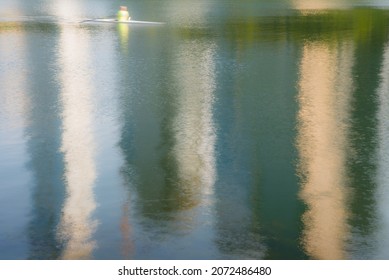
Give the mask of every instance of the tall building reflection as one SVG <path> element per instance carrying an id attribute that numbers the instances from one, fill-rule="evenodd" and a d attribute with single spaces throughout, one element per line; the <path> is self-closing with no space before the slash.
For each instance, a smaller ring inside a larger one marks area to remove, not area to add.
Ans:
<path id="1" fill-rule="evenodd" d="M 377 222 L 378 226 L 376 236 L 377 243 L 373 245 L 377 251 L 374 257 L 378 259 L 389 259 L 389 243 L 387 238 L 389 231 L 389 210 L 388 206 L 389 194 L 388 187 L 389 189 L 389 176 L 388 172 L 389 162 L 389 95 L 389 43 L 386 43 L 383 56 L 381 69 L 379 77 L 380 77 L 380 84 L 377 91 L 378 101 L 379 105 L 378 106 L 377 118 L 378 122 L 377 127 L 378 132 L 377 155 L 377 193 L 376 197 L 377 205 Z"/>
<path id="2" fill-rule="evenodd" d="M 153 63 L 155 56 L 165 57 L 158 46 L 161 42 L 161 37 L 145 36 L 144 29 L 138 29 L 130 30 L 130 36 L 126 38 L 119 29 L 120 38 L 118 48 L 120 48 L 117 67 L 126 71 L 118 71 L 120 120 L 121 128 L 119 145 L 124 161 L 121 174 L 122 174 L 126 189 L 127 200 L 122 207 L 123 211 L 121 226 L 123 242 L 123 252 L 126 257 L 145 257 L 142 253 L 149 250 L 153 243 L 165 237 L 157 233 L 169 219 L 168 208 L 170 201 L 167 195 L 170 191 L 166 173 L 162 166 L 162 160 L 166 158 L 167 150 L 161 139 L 162 129 L 165 115 L 160 113 L 162 103 L 166 104 L 163 99 L 164 84 L 161 84 L 161 76 L 166 69 L 160 69 Z M 141 229 L 142 233 L 135 244 L 135 237 L 130 235 Z M 141 226 L 138 230 L 133 228 L 138 222 L 146 228 L 143 233 Z M 134 59 L 130 58 L 134 52 L 138 55 Z M 136 213 L 134 220 L 130 220 L 132 213 Z M 122 44 L 128 39 L 128 45 Z M 168 62 L 163 66 L 168 67 Z"/>
<path id="3" fill-rule="evenodd" d="M 92 82 L 90 77 L 89 56 L 89 35 L 84 30 L 70 26 L 64 26 L 59 36 L 59 52 L 58 63 L 60 68 L 61 104 L 62 129 L 61 142 L 61 151 L 64 156 L 64 178 L 66 186 L 66 198 L 63 206 L 61 220 L 58 230 L 58 237 L 64 242 L 64 249 L 61 257 L 65 259 L 90 259 L 96 245 L 93 236 L 97 222 L 92 216 L 96 206 L 93 190 L 96 177 L 96 169 L 94 160 L 95 152 L 95 142 L 93 134 L 93 117 Z"/>
<path id="4" fill-rule="evenodd" d="M 304 228 L 302 239 L 304 248 L 309 256 L 316 259 L 341 259 L 346 258 L 345 247 L 349 232 L 347 221 L 349 216 L 347 207 L 348 199 L 348 182 L 346 168 L 346 163 L 349 151 L 349 129 L 348 122 L 350 111 L 350 99 L 352 91 L 352 71 L 354 56 L 353 44 L 347 41 L 338 46 L 323 42 L 307 42 L 304 46 L 300 66 L 300 76 L 298 100 L 299 104 L 297 145 L 299 152 L 299 163 L 302 185 L 300 194 L 308 209 L 303 216 Z"/>
<path id="5" fill-rule="evenodd" d="M 29 259 L 57 259 L 61 253 L 61 245 L 57 243 L 56 230 L 60 217 L 64 194 L 64 185 L 62 180 L 63 172 L 63 158 L 60 152 L 61 140 L 61 122 L 59 110 L 59 103 L 58 86 L 55 80 L 55 71 L 48 65 L 55 65 L 55 49 L 51 47 L 56 45 L 56 26 L 47 26 L 47 31 L 53 33 L 50 38 L 45 37 L 45 33 L 31 33 L 26 42 L 28 59 L 27 60 L 29 73 L 27 93 L 30 100 L 30 105 L 24 116 L 27 121 L 26 131 L 27 149 L 30 159 L 28 165 L 32 174 L 34 182 L 31 191 L 31 211 L 28 229 L 29 247 Z"/>
<path id="6" fill-rule="evenodd" d="M 212 195 L 216 174 L 215 163 L 215 144 L 216 134 L 213 122 L 213 110 L 215 83 L 215 67 L 214 63 L 215 49 L 215 45 L 203 45 L 197 42 L 189 41 L 181 44 L 178 49 L 174 73 L 178 90 L 175 97 L 177 110 L 171 128 L 174 134 L 174 143 L 172 149 L 172 155 L 176 161 L 177 175 L 177 180 L 176 184 L 180 185 L 179 199 L 183 208 L 190 208 L 198 205 L 201 201 L 203 195 Z M 194 65 L 190 69 L 186 65 Z"/>
<path id="7" fill-rule="evenodd" d="M 380 24 L 382 18 L 386 17 L 377 10 L 361 14 L 361 22 L 369 22 L 377 27 L 365 30 L 362 26 L 358 26 L 357 30 L 366 32 L 363 37 L 355 47 L 355 55 L 356 59 L 354 64 L 353 75 L 355 78 L 353 84 L 354 92 L 353 90 L 352 110 L 350 114 L 350 144 L 352 147 L 352 155 L 348 164 L 349 177 L 350 177 L 349 183 L 352 190 L 352 195 L 348 205 L 350 213 L 349 222 L 351 229 L 352 237 L 349 243 L 350 258 L 359 259 L 365 259 L 374 258 L 375 245 L 375 238 L 377 226 L 377 209 L 376 205 L 377 185 L 377 168 L 380 164 L 377 160 L 376 154 L 379 135 L 379 128 L 377 114 L 380 105 L 377 96 L 377 90 L 380 84 L 380 72 L 383 61 L 383 52 L 387 39 L 388 32 L 386 30 L 386 26 Z M 378 20 L 374 23 L 370 20 Z"/>
<path id="8" fill-rule="evenodd" d="M 63 155 L 64 166 L 63 175 L 66 195 L 61 211 L 61 216 L 56 235 L 63 248 L 60 258 L 66 259 L 90 259 L 96 245 L 93 236 L 97 222 L 92 216 L 96 206 L 93 189 L 96 177 L 95 156 L 95 140 L 93 134 L 93 104 L 92 93 L 93 89 L 91 75 L 89 35 L 86 30 L 72 25 L 61 24 L 57 46 L 58 81 L 59 85 L 61 128 L 61 143 L 60 150 Z M 76 11 L 80 11 L 83 7 L 73 1 L 58 1 L 51 8 L 58 17 L 70 15 Z"/>
<path id="9" fill-rule="evenodd" d="M 216 108 L 218 128 L 220 132 L 217 145 L 218 153 L 218 171 L 221 175 L 215 187 L 217 224 L 217 244 L 223 258 L 244 259 L 276 259 L 280 258 L 291 259 L 304 257 L 299 251 L 297 241 L 299 228 L 300 204 L 296 199 L 297 185 L 293 161 L 295 154 L 294 148 L 290 144 L 294 138 L 294 122 L 290 120 L 295 116 L 294 91 L 294 79 L 296 75 L 295 59 L 296 50 L 293 44 L 278 39 L 268 42 L 256 37 L 246 37 L 236 34 L 237 38 L 235 44 L 223 45 L 219 54 L 230 63 L 221 64 L 217 70 L 221 82 L 218 91 Z M 222 56 L 228 54 L 228 59 Z"/>
<path id="10" fill-rule="evenodd" d="M 215 132 L 213 127 L 212 112 L 214 81 L 213 57 L 214 53 L 213 47 L 193 44 L 188 42 L 170 49 L 166 47 L 161 48 L 158 44 L 169 44 L 156 33 L 150 34 L 155 30 L 140 30 L 134 29 L 131 33 L 129 49 L 127 53 L 123 52 L 121 67 L 128 69 L 122 80 L 122 137 L 120 144 L 125 160 L 123 174 L 128 185 L 128 195 L 133 198 L 131 205 L 132 211 L 136 212 L 136 221 L 142 225 L 141 229 L 144 234 L 137 242 L 135 255 L 147 257 L 145 250 L 156 250 L 155 254 L 161 254 L 161 258 L 180 258 L 181 251 L 177 250 L 173 255 L 157 250 L 161 245 L 174 247 L 178 245 L 172 238 L 189 236 L 196 227 L 204 225 L 203 215 L 209 215 L 209 211 L 204 205 L 212 194 L 216 171 L 214 153 Z M 142 63 L 125 57 L 135 51 L 142 59 Z M 198 257 L 201 252 L 196 249 L 191 252 Z M 192 69 L 187 69 L 188 64 L 197 65 Z M 158 55 L 158 65 L 154 64 Z"/>

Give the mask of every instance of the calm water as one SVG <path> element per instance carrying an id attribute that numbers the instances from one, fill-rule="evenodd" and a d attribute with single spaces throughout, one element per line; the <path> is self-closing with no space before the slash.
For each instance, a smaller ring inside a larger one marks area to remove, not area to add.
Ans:
<path id="1" fill-rule="evenodd" d="M 140 1 L 70 0 L 0 0 L 0 259 L 362 259 L 389 259 L 389 3 L 385 1 L 315 1 L 151 0 Z M 128 5 L 132 19 L 165 22 L 163 26 L 138 26 L 84 23 L 85 19 L 114 17 L 119 5 Z"/>

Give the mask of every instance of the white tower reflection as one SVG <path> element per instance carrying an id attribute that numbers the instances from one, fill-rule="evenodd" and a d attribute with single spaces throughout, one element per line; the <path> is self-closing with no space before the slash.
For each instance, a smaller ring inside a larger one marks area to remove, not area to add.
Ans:
<path id="1" fill-rule="evenodd" d="M 305 44 L 301 60 L 298 102 L 299 103 L 297 148 L 299 152 L 299 166 L 303 183 L 300 194 L 308 208 L 303 217 L 304 228 L 303 235 L 303 246 L 309 256 L 316 259 L 345 259 L 345 241 L 348 236 L 348 229 L 347 222 L 348 214 L 346 209 L 347 191 L 346 163 L 348 148 L 348 133 L 347 120 L 350 113 L 350 99 L 352 88 L 353 47 L 350 43 L 331 46 L 330 43 L 314 42 Z"/>
<path id="2" fill-rule="evenodd" d="M 190 41 L 182 43 L 177 50 L 177 65 L 175 69 L 176 80 L 179 90 L 176 97 L 177 105 L 177 112 L 173 122 L 174 140 L 173 153 L 177 163 L 177 174 L 182 196 L 180 199 L 183 206 L 187 209 L 194 207 L 201 203 L 207 204 L 207 199 L 211 198 L 216 177 L 215 148 L 216 135 L 213 120 L 213 114 L 212 110 L 214 101 L 215 79 L 215 45 L 196 43 Z"/>
<path id="3" fill-rule="evenodd" d="M 60 240 L 64 242 L 63 259 L 89 259 L 96 245 L 92 237 L 98 222 L 91 217 L 96 207 L 93 191 L 96 176 L 95 155 L 95 141 L 92 130 L 93 122 L 92 80 L 90 74 L 89 59 L 88 55 L 90 51 L 89 38 L 87 31 L 76 26 L 68 25 L 62 25 L 58 46 L 59 50 L 60 81 L 61 85 L 62 117 L 62 140 L 61 149 L 64 155 L 65 169 L 64 179 L 66 184 L 66 191 L 67 195 L 63 208 L 58 233 Z M 68 5 L 56 8 L 63 11 Z"/>
<path id="4" fill-rule="evenodd" d="M 383 259 L 388 259 L 389 255 L 389 241 L 387 237 L 389 232 L 389 176 L 388 172 L 389 162 L 389 88 L 389 43 L 387 43 L 384 50 L 384 54 L 382 66 L 380 74 L 380 85 L 377 93 L 379 105 L 378 110 L 378 137 L 377 158 L 378 162 L 377 175 L 377 204 L 379 217 L 378 235 L 379 245 L 377 248 L 377 254 L 376 258 Z"/>

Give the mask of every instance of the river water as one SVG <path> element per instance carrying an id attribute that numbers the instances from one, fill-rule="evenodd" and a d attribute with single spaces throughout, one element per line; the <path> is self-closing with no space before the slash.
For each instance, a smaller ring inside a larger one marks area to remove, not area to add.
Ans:
<path id="1" fill-rule="evenodd" d="M 0 0 L 0 259 L 389 259 L 389 5 L 388 1 L 261 0 L 168 0 L 164 1 L 48 0 Z M 113 18 L 120 5 L 128 5 L 132 19 L 167 23 L 163 25 L 134 25 L 84 22 L 91 18 Z"/>

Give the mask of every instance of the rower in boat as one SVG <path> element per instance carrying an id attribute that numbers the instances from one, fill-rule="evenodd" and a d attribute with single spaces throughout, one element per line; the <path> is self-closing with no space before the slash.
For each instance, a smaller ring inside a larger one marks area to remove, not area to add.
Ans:
<path id="1" fill-rule="evenodd" d="M 120 9 L 117 14 L 117 21 L 122 22 L 126 21 L 130 21 L 130 18 L 127 7 L 125 6 L 120 6 Z"/>

